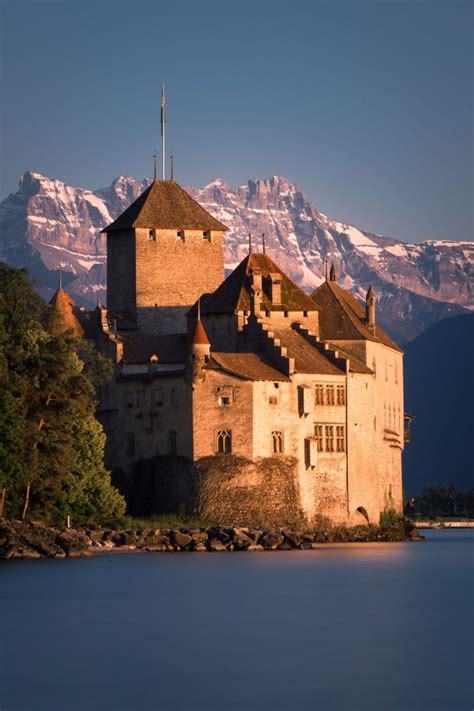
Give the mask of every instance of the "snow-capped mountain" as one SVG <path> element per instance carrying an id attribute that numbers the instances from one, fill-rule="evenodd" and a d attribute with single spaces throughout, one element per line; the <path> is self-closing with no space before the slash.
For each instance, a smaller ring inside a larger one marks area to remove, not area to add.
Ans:
<path id="1" fill-rule="evenodd" d="M 226 267 L 233 268 L 247 253 L 249 231 L 255 249 L 260 249 L 263 233 L 268 252 L 296 282 L 310 293 L 324 278 L 326 260 L 336 263 L 342 285 L 353 290 L 357 296 L 363 297 L 370 282 L 379 294 L 378 318 L 400 342 L 408 341 L 440 318 L 474 308 L 471 271 L 474 258 L 474 243 L 457 241 L 428 241 L 411 245 L 385 236 L 376 235 L 330 218 L 316 209 L 295 184 L 282 177 L 274 176 L 265 180 L 250 181 L 245 185 L 234 189 L 222 180 L 215 180 L 201 190 L 188 186 L 187 191 L 218 219 L 229 227 L 225 240 Z M 25 265 L 29 268 L 45 295 L 57 285 L 59 268 L 63 271 L 71 295 L 84 305 L 93 305 L 98 297 L 105 302 L 105 238 L 99 231 L 118 216 L 150 183 L 121 175 L 106 189 L 94 191 L 74 187 L 32 172 L 26 172 L 21 179 L 19 190 L 0 204 L 0 258 L 15 266 Z"/>

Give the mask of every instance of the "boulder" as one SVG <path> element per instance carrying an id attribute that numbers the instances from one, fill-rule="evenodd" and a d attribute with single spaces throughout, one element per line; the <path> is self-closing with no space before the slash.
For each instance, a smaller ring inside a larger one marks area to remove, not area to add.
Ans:
<path id="1" fill-rule="evenodd" d="M 220 551 L 226 551 L 226 549 L 224 545 L 219 539 L 215 538 L 214 538 L 209 541 L 208 546 L 208 550 L 215 552 Z"/>
<path id="2" fill-rule="evenodd" d="M 173 531 L 172 530 L 171 539 L 173 543 L 181 548 L 185 548 L 189 546 L 189 545 L 193 540 L 192 536 L 177 530 Z"/>
<path id="3" fill-rule="evenodd" d="M 265 550 L 275 550 L 280 546 L 284 539 L 283 535 L 279 533 L 276 533 L 269 531 L 263 533 L 259 540 L 259 542 Z"/>

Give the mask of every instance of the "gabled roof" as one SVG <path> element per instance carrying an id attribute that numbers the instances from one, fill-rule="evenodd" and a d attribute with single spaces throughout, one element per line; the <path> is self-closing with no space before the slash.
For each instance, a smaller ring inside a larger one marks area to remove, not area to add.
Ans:
<path id="1" fill-rule="evenodd" d="M 72 330 L 73 334 L 78 337 L 84 337 L 86 330 L 86 324 L 85 319 L 76 303 L 65 290 L 60 287 L 56 291 L 51 299 L 50 304 L 54 310 L 47 324 L 47 331 L 54 336 L 67 330 Z"/>
<path id="2" fill-rule="evenodd" d="M 326 281 L 314 291 L 311 297 L 319 313 L 320 338 L 325 341 L 352 340 L 367 340 L 381 343 L 398 351 L 402 351 L 377 323 L 374 334 L 365 323 L 365 310 L 352 293 L 342 288 L 334 281 Z"/>
<path id="3" fill-rule="evenodd" d="M 262 299 L 263 309 L 269 311 L 315 311 L 316 307 L 313 300 L 284 273 L 268 255 L 260 253 L 253 253 L 248 255 L 213 293 L 201 296 L 201 313 L 231 313 L 235 311 L 250 311 L 251 277 L 252 270 L 259 270 L 262 275 Z M 273 305 L 270 296 L 271 273 L 281 277 L 281 304 Z M 190 313 L 195 313 L 197 309 L 196 305 L 191 308 Z"/>
<path id="4" fill-rule="evenodd" d="M 310 343 L 297 331 L 290 328 L 274 331 L 275 337 L 280 340 L 281 346 L 286 347 L 288 356 L 295 359 L 295 372 L 309 374 L 345 375 L 344 371 L 333 363 L 315 347 Z"/>
<path id="5" fill-rule="evenodd" d="M 288 377 L 266 363 L 256 353 L 245 353 L 211 352 L 209 363 L 204 367 L 214 370 L 218 369 L 246 380 L 257 381 L 288 381 Z"/>
<path id="6" fill-rule="evenodd" d="M 218 221 L 209 213 L 182 188 L 176 182 L 169 180 L 157 180 L 152 183 L 115 221 L 101 231 L 106 233 L 134 228 L 183 229 L 226 231 L 228 228 Z"/>

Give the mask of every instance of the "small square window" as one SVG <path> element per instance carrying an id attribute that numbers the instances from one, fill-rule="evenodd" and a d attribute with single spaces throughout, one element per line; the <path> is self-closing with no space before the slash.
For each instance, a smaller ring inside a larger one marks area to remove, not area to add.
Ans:
<path id="1" fill-rule="evenodd" d="M 223 407 L 228 406 L 230 406 L 231 402 L 231 400 L 230 396 L 220 396 L 218 400 L 219 406 Z"/>

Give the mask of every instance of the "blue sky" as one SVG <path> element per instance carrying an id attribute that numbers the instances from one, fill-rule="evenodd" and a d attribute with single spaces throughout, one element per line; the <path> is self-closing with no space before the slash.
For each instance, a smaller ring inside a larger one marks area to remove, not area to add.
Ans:
<path id="1" fill-rule="evenodd" d="M 159 142 L 159 94 L 161 80 L 166 82 L 169 147 L 175 149 L 177 182 L 201 186 L 219 176 L 234 186 L 277 173 L 295 181 L 322 212 L 366 229 L 411 241 L 426 239 L 472 239 L 472 158 L 472 3 L 455 0 L 333 0 L 173 1 L 4 0 L 0 3 L 2 67 L 1 85 L 2 121 L 0 198 L 16 190 L 19 176 L 28 168 L 91 189 L 107 186 L 120 173 L 142 177 L 151 174 L 153 149 Z"/>

